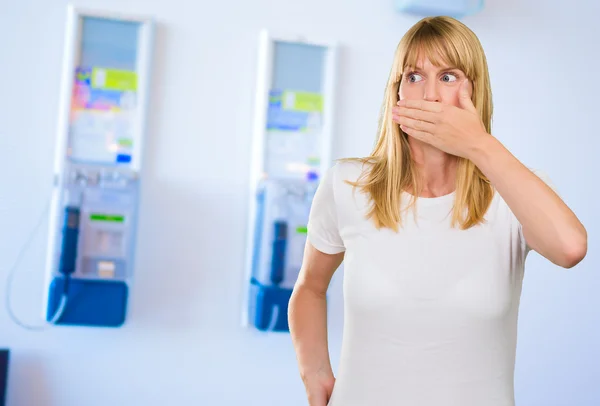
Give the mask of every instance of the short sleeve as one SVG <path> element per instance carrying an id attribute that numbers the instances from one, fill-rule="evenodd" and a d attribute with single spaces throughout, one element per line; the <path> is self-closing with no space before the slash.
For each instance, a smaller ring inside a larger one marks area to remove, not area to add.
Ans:
<path id="1" fill-rule="evenodd" d="M 335 167 L 328 170 L 322 178 L 317 189 L 311 206 L 307 228 L 307 238 L 315 248 L 324 253 L 329 254 L 336 254 L 345 251 L 345 247 L 339 232 L 337 213 L 334 189 L 335 187 Z"/>
<path id="2" fill-rule="evenodd" d="M 537 170 L 529 169 L 537 176 L 556 193 L 560 196 L 557 188 L 553 182 L 550 178 L 545 172 Z M 522 225 L 519 223 L 519 235 L 521 239 L 525 255 L 527 255 L 532 249 L 527 242 L 523 233 Z"/>

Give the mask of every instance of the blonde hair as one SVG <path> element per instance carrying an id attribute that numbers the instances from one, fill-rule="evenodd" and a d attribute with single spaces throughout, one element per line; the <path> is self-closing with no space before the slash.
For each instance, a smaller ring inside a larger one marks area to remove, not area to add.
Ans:
<path id="1" fill-rule="evenodd" d="M 380 113 L 377 141 L 371 155 L 365 158 L 351 158 L 345 160 L 358 161 L 369 166 L 358 182 L 347 182 L 368 194 L 371 205 L 368 215 L 374 222 L 377 228 L 389 228 L 395 231 L 402 225 L 401 210 L 401 193 L 408 189 L 413 191 L 411 201 L 407 208 L 413 207 L 422 190 L 421 181 L 411 154 L 407 136 L 392 119 L 392 108 L 397 104 L 399 97 L 399 89 L 405 67 L 415 67 L 420 58 L 426 56 L 435 66 L 440 66 L 444 63 L 462 70 L 473 85 L 472 100 L 482 120 L 487 131 L 491 133 L 492 100 L 489 76 L 485 54 L 476 35 L 462 23 L 450 17 L 428 17 L 421 20 L 406 33 L 399 43 L 395 53 L 394 60 L 385 91 L 384 101 Z M 458 224 L 464 230 L 484 221 L 484 216 L 492 200 L 494 191 L 489 181 L 477 167 L 469 160 L 457 157 L 456 191 L 451 223 L 453 228 Z"/>

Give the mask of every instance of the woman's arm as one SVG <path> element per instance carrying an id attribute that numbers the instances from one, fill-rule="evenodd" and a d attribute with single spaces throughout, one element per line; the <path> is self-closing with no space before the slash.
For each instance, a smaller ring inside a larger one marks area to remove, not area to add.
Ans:
<path id="1" fill-rule="evenodd" d="M 486 132 L 480 116 L 471 99 L 469 80 L 464 80 L 459 91 L 459 106 L 449 105 L 423 100 L 401 100 L 393 110 L 393 121 L 398 123 L 404 132 L 416 138 L 450 154 L 468 158 L 485 174 L 506 202 L 523 227 L 523 233 L 529 247 L 557 265 L 567 268 L 573 267 L 583 259 L 587 252 L 587 234 L 585 228 L 570 209 L 548 185 L 519 161 L 494 137 Z"/>
<path id="2" fill-rule="evenodd" d="M 532 172 L 507 150 L 496 138 L 486 133 L 482 136 L 481 140 L 473 150 L 469 158 L 490 180 L 523 227 L 523 234 L 529 247 L 555 264 L 565 268 L 570 268 L 578 264 L 585 256 L 587 252 L 587 231 L 573 212 L 552 189 L 545 182 Z"/>
<path id="3" fill-rule="evenodd" d="M 301 377 L 305 385 L 310 406 L 326 406 L 332 391 L 335 379 L 331 367 L 328 347 L 327 330 L 326 292 L 333 274 L 340 265 L 344 256 L 344 252 L 331 255 L 320 252 L 309 242 L 307 242 L 301 271 L 290 300 L 288 310 L 288 315 L 291 337 L 295 349 Z"/>

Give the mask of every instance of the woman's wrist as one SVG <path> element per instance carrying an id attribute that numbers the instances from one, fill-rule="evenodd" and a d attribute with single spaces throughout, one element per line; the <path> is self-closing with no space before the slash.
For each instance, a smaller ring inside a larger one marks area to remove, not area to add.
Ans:
<path id="1" fill-rule="evenodd" d="M 307 369 L 301 372 L 301 378 L 305 384 L 310 381 L 315 379 L 334 378 L 333 372 L 331 366 L 327 365 L 323 365 L 319 367 Z"/>
<path id="2" fill-rule="evenodd" d="M 490 157 L 498 151 L 501 146 L 500 142 L 496 138 L 490 134 L 484 131 L 474 139 L 476 140 L 471 147 L 468 152 L 467 158 L 474 163 L 478 167 L 488 161 Z"/>

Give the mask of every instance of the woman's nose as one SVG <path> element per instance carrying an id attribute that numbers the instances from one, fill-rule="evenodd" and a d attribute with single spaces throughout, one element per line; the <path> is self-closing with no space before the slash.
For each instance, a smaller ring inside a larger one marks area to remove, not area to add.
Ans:
<path id="1" fill-rule="evenodd" d="M 427 101 L 436 102 L 440 102 L 440 98 L 436 83 L 435 82 L 431 83 L 431 82 L 426 84 L 424 88 L 424 92 L 423 99 Z"/>

